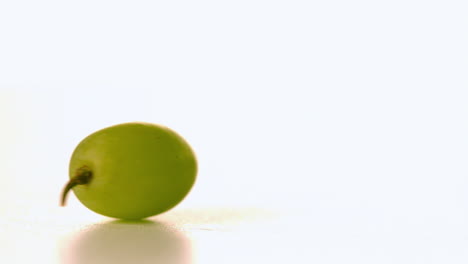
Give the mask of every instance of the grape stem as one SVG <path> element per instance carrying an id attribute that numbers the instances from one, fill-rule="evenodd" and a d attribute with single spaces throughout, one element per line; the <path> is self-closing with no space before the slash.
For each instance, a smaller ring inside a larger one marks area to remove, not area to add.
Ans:
<path id="1" fill-rule="evenodd" d="M 72 188 L 78 185 L 83 185 L 87 184 L 91 181 L 92 177 L 92 171 L 87 167 L 85 166 L 78 169 L 76 175 L 69 180 L 65 186 L 62 192 L 61 199 L 61 206 L 65 206 L 66 204 L 66 199 L 67 195 Z"/>

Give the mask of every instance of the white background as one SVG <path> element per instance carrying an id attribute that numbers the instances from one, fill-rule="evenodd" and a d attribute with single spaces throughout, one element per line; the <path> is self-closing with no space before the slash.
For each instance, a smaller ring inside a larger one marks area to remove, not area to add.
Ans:
<path id="1" fill-rule="evenodd" d="M 138 263 L 311 263 L 464 263 L 468 261 L 467 104 L 468 36 L 467 4 L 462 1 L 231 1 L 4 1 L 0 6 L 0 263 Z M 131 224 L 113 221 L 89 211 L 71 195 L 67 208 L 58 207 L 59 194 L 67 178 L 68 159 L 77 143 L 90 133 L 107 126 L 127 121 L 143 121 L 163 124 L 176 130 L 188 140 L 197 153 L 200 168 L 197 182 L 188 197 L 176 208 L 147 222 Z"/>

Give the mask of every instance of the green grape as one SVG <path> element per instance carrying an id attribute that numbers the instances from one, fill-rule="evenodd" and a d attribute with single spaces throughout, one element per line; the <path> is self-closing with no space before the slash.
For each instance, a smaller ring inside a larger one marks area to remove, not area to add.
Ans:
<path id="1" fill-rule="evenodd" d="M 109 217 L 136 220 L 156 215 L 171 209 L 184 199 L 194 184 L 197 172 L 197 162 L 194 152 L 185 140 L 175 132 L 166 127 L 149 123 L 133 122 L 111 126 L 98 131 L 90 135 L 80 142 L 72 154 L 69 167 L 69 180 L 62 193 L 62 206 L 65 205 L 67 193 L 72 189 L 77 197 L 86 207 L 95 212 Z"/>

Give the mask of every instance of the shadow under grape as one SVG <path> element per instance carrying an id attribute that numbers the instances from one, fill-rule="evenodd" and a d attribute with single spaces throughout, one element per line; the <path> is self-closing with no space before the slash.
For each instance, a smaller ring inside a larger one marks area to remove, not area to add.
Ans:
<path id="1" fill-rule="evenodd" d="M 173 227 L 161 222 L 152 220 L 140 220 L 136 221 L 122 220 L 114 220 L 90 226 L 85 229 L 74 234 L 64 247 L 61 253 L 61 263 L 65 264 L 91 264 L 95 263 L 104 264 L 111 263 L 115 264 L 126 263 L 156 263 L 179 264 L 188 264 L 192 263 L 192 246 L 190 240 L 182 233 Z"/>

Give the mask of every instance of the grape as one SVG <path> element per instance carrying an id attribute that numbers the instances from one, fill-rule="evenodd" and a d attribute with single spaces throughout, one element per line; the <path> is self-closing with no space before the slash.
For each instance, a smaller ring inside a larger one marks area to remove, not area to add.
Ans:
<path id="1" fill-rule="evenodd" d="M 102 215 L 115 218 L 134 220 L 141 219 L 159 214 L 172 208 L 182 201 L 191 189 L 195 181 L 197 173 L 197 162 L 194 152 L 185 140 L 175 132 L 168 128 L 160 125 L 140 122 L 130 122 L 116 125 L 102 129 L 88 136 L 79 143 L 72 155 L 69 167 L 69 180 L 62 193 L 62 205 L 65 205 L 67 193 L 72 190 L 81 203 L 91 210 Z"/>

